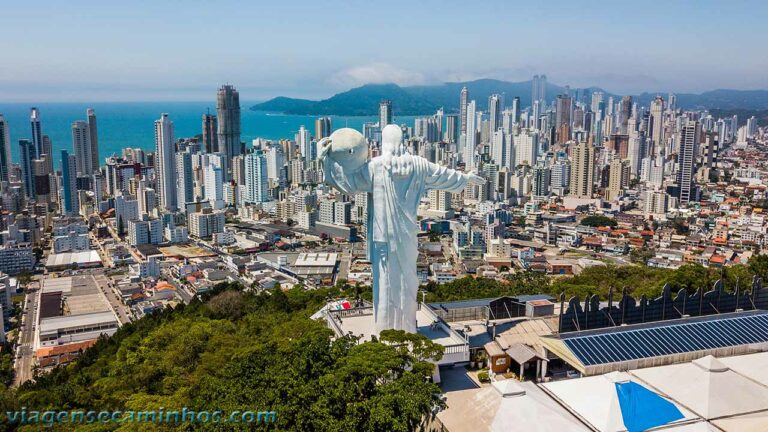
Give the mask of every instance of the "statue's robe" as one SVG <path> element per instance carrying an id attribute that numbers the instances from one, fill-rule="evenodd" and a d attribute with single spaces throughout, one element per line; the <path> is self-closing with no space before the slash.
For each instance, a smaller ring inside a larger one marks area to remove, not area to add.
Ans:
<path id="1" fill-rule="evenodd" d="M 419 285 L 417 274 L 418 245 L 417 236 L 417 208 L 425 192 L 435 189 L 456 192 L 463 190 L 469 178 L 467 174 L 432 163 L 422 157 L 412 156 L 413 168 L 408 176 L 393 176 L 390 169 L 384 165 L 384 160 L 381 156 L 372 159 L 355 172 L 345 172 L 344 168 L 330 157 L 324 160 L 325 182 L 346 194 L 368 192 L 368 209 L 367 232 L 368 257 L 372 266 L 373 282 L 374 317 L 376 334 L 385 329 L 399 329 L 416 333 L 417 294 Z"/>

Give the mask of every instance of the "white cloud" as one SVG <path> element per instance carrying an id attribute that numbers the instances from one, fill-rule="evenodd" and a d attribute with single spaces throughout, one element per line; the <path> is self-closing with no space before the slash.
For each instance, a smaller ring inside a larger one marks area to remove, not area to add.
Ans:
<path id="1" fill-rule="evenodd" d="M 330 84 L 343 88 L 357 87 L 366 84 L 372 84 L 393 83 L 404 86 L 424 84 L 428 81 L 425 76 L 419 72 L 398 68 L 386 63 L 369 63 L 371 64 L 357 66 L 341 70 L 333 74 L 328 80 Z"/>

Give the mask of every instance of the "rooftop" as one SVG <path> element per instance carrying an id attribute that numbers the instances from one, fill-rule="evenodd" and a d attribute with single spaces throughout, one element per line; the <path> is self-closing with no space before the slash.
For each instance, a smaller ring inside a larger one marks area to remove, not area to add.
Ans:
<path id="1" fill-rule="evenodd" d="M 649 323 L 562 334 L 558 337 L 542 337 L 542 343 L 551 351 L 583 373 L 589 369 L 593 372 L 609 372 L 604 366 L 618 370 L 628 367 L 634 368 L 676 363 L 711 354 L 726 355 L 743 354 L 756 351 L 760 345 L 768 346 L 768 312 L 758 310 Z"/>

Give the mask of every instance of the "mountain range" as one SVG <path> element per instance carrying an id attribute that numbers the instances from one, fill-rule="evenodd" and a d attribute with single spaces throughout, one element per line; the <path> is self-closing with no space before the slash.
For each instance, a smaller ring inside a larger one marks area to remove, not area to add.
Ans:
<path id="1" fill-rule="evenodd" d="M 520 96 L 522 108 L 531 105 L 532 81 L 512 82 L 489 79 L 481 79 L 467 82 L 452 82 L 435 85 L 401 86 L 394 84 L 368 84 L 339 93 L 329 98 L 318 101 L 285 97 L 278 97 L 252 106 L 250 110 L 278 112 L 287 114 L 316 115 L 365 116 L 377 115 L 379 101 L 386 99 L 392 101 L 393 112 L 397 115 L 420 115 L 431 114 L 441 107 L 447 112 L 458 112 L 459 94 L 462 88 L 466 86 L 469 92 L 470 98 L 476 100 L 478 110 L 486 110 L 489 96 L 494 93 L 503 94 L 506 99 L 505 104 L 509 106 L 513 97 Z M 690 93 L 676 93 L 678 107 L 686 108 L 732 110 L 736 109 L 755 110 L 768 110 L 768 90 L 741 90 L 719 89 L 698 94 Z M 666 98 L 667 93 L 644 92 L 638 95 L 633 95 L 633 100 L 646 107 L 655 96 L 661 94 Z M 566 90 L 563 86 L 547 83 L 546 92 L 548 99 L 552 99 Z M 606 100 L 609 96 L 621 97 L 596 87 L 580 88 L 588 94 L 594 91 L 604 91 Z"/>

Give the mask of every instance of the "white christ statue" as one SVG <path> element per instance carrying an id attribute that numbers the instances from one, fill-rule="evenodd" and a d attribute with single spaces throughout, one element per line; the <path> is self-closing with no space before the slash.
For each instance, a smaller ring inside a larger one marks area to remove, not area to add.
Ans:
<path id="1" fill-rule="evenodd" d="M 382 155 L 365 161 L 359 168 L 350 170 L 333 157 L 333 136 L 321 140 L 319 158 L 322 162 L 326 183 L 346 194 L 366 192 L 368 196 L 367 251 L 373 274 L 373 297 L 375 330 L 376 334 L 387 329 L 397 329 L 415 333 L 418 289 L 417 266 L 418 249 L 417 238 L 417 209 L 425 192 L 433 189 L 457 192 L 463 190 L 468 183 L 480 185 L 486 181 L 474 173 L 464 173 L 432 163 L 424 158 L 412 155 L 403 148 L 401 127 L 389 124 L 382 130 Z"/>

